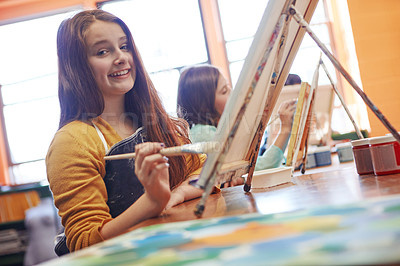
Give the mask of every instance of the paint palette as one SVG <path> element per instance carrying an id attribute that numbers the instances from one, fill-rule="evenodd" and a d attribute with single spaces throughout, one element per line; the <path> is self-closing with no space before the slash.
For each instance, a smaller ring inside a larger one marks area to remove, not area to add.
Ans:
<path id="1" fill-rule="evenodd" d="M 188 221 L 150 226 L 135 230 L 124 235 L 46 263 L 43 265 L 124 265 L 128 264 L 141 265 L 286 265 L 318 265 L 391 264 L 400 262 L 400 195 L 369 201 L 365 201 L 347 205 L 333 205 L 291 212 L 265 215 L 259 214 L 251 214 L 236 216 Z"/>

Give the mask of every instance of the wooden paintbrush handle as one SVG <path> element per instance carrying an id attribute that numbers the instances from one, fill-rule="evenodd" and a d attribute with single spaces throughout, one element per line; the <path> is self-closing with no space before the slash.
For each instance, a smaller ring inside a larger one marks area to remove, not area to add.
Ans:
<path id="1" fill-rule="evenodd" d="M 106 160 L 117 160 L 124 159 L 135 158 L 136 154 L 134 153 L 126 153 L 122 154 L 106 156 L 103 158 Z"/>

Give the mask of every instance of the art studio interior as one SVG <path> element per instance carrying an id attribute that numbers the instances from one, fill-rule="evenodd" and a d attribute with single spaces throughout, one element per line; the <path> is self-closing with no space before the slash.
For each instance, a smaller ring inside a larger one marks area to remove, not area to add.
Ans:
<path id="1" fill-rule="evenodd" d="M 271 136 L 279 130 L 278 107 L 287 100 L 294 99 L 300 104 L 303 85 L 308 84 L 315 92 L 305 115 L 294 114 L 294 122 L 298 118 L 299 131 L 292 130 L 283 152 L 285 160 L 289 157 L 295 161 L 284 167 L 291 167 L 289 177 L 278 176 L 267 185 L 256 187 L 254 178 L 264 174 L 254 171 L 254 165 L 248 162 L 242 179 L 253 176 L 253 186 L 249 193 L 242 188 L 247 185 L 219 186 L 208 197 L 201 217 L 192 214 L 200 199 L 196 198 L 175 206 L 148 220 L 142 221 L 133 227 L 118 241 L 109 240 L 61 257 L 54 252 L 56 238 L 64 229 L 53 199 L 53 193 L 49 185 L 46 158 L 49 148 L 60 124 L 59 78 L 57 48 L 57 34 L 61 22 L 84 10 L 99 9 L 112 13 L 123 20 L 129 28 L 144 65 L 168 115 L 177 118 L 177 102 L 180 73 L 189 66 L 208 64 L 218 68 L 234 91 L 243 89 L 246 59 L 251 56 L 254 37 L 265 25 L 261 25 L 264 12 L 281 0 L 5 0 L 1 0 L 0 6 L 0 265 L 60 265 L 64 264 L 85 265 L 183 265 L 198 264 L 228 265 L 237 256 L 236 266 L 249 256 L 253 258 L 248 265 L 259 265 L 270 256 L 273 265 L 290 264 L 301 265 L 370 264 L 400 264 L 400 194 L 400 139 L 393 133 L 400 132 L 400 23 L 400 0 L 296 0 L 314 7 L 308 24 L 311 31 L 328 51 L 328 55 L 304 28 L 298 44 L 288 58 L 289 65 L 281 73 L 281 87 L 264 125 Z M 377 235 L 365 238 L 365 247 L 358 243 L 341 246 L 346 240 L 339 227 L 340 221 L 348 223 L 349 236 L 359 238 L 355 232 L 371 227 Z M 371 157 L 371 170 L 365 170 L 359 144 L 361 139 Z M 356 219 L 381 222 L 382 227 L 367 223 L 358 227 L 350 223 Z M 246 243 L 235 229 L 242 223 L 244 232 L 251 235 Z M 376 212 L 372 205 L 392 210 L 387 216 Z M 246 159 L 254 151 L 261 156 L 259 145 L 252 144 Z M 272 145 L 273 137 L 263 138 L 267 147 Z M 198 239 L 208 225 L 216 230 L 204 232 L 205 237 Z M 229 171 L 223 172 L 222 167 L 217 174 L 226 179 Z M 289 250 L 285 256 L 278 251 L 280 247 Z M 162 224 L 163 228 L 149 227 L 146 236 L 146 227 Z M 382 241 L 371 244 L 378 234 Z M 264 248 L 275 252 L 262 255 Z M 368 255 L 369 243 L 375 252 Z M 266 234 L 265 224 L 273 225 Z M 353 210 L 346 204 L 358 204 Z M 358 261 L 349 254 L 359 254 Z M 321 222 L 328 224 L 324 232 Z M 300 154 L 303 160 L 296 164 Z M 388 149 L 378 154 L 384 146 Z M 335 237 L 342 242 L 333 242 Z"/>

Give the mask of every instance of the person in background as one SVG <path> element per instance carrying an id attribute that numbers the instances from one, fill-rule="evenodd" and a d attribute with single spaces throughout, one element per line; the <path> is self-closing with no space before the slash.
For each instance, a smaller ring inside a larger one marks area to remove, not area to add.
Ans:
<path id="1" fill-rule="evenodd" d="M 300 76 L 296 74 L 289 73 L 284 85 L 285 86 L 289 86 L 299 84 L 302 82 Z M 270 134 L 272 138 L 273 136 L 273 131 L 272 133 L 268 131 L 268 127 L 267 129 L 264 133 L 264 140 L 261 145 L 259 151 L 259 155 L 261 155 L 267 150 L 268 146 L 268 137 Z M 273 129 L 275 129 L 274 126 Z"/>
<path id="2" fill-rule="evenodd" d="M 203 191 L 189 184 L 190 180 L 198 177 L 206 155 L 191 155 L 166 158 L 158 152 L 164 147 L 189 144 L 186 120 L 170 117 L 166 112 L 143 64 L 130 31 L 125 23 L 114 15 L 101 10 L 88 10 L 79 13 L 61 23 L 57 36 L 57 46 L 59 73 L 59 99 L 61 112 L 59 128 L 50 145 L 46 158 L 47 176 L 58 212 L 65 230 L 55 248 L 57 254 L 61 255 L 81 249 L 124 233 L 131 227 L 146 219 L 159 215 L 165 209 L 200 196 Z M 104 156 L 130 152 L 136 152 L 136 159 L 105 161 Z"/>
<path id="3" fill-rule="evenodd" d="M 178 84 L 177 109 L 178 117 L 186 119 L 190 126 L 190 138 L 193 143 L 213 140 L 216 133 L 218 123 L 226 104 L 232 90 L 231 86 L 218 68 L 208 64 L 189 66 L 182 70 Z M 290 100 L 282 103 L 279 109 L 278 113 L 280 120 L 280 130 L 272 145 L 257 159 L 255 170 L 260 170 L 278 167 L 282 165 L 284 158 L 284 152 L 286 148 L 291 130 L 292 121 L 296 105 L 296 100 Z"/>

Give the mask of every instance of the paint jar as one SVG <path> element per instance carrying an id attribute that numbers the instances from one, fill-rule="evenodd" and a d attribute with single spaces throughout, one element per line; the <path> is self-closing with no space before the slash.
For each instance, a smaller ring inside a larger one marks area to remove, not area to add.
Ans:
<path id="1" fill-rule="evenodd" d="M 356 168 L 359 175 L 373 174 L 374 172 L 371 155 L 369 143 L 369 138 L 367 138 L 363 139 L 355 140 L 351 141 L 353 152 Z"/>
<path id="2" fill-rule="evenodd" d="M 307 152 L 306 169 L 315 168 L 317 166 L 316 162 L 315 155 L 314 151 L 311 151 Z"/>
<path id="3" fill-rule="evenodd" d="M 371 156 L 375 175 L 380 175 L 400 173 L 400 145 L 395 138 L 391 135 L 385 135 L 387 136 L 376 137 L 370 138 L 369 142 L 370 146 Z"/>
<path id="4" fill-rule="evenodd" d="M 318 167 L 321 166 L 331 165 L 332 161 L 331 160 L 331 154 L 330 147 L 328 146 L 324 146 L 320 147 L 316 147 L 314 151 L 315 159 L 316 159 L 316 163 Z"/>
<path id="5" fill-rule="evenodd" d="M 350 142 L 346 142 L 344 143 L 340 143 L 335 146 L 336 148 L 340 164 L 341 163 L 346 162 L 353 161 L 353 158 L 352 145 Z"/>

